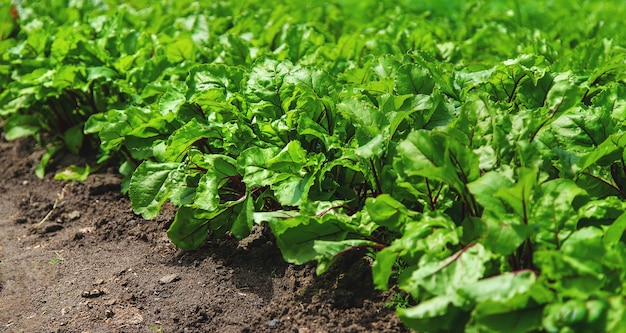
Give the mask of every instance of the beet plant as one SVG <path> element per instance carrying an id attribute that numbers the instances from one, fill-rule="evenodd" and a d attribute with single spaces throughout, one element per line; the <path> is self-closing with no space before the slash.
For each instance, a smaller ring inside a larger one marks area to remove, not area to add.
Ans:
<path id="1" fill-rule="evenodd" d="M 404 324 L 420 332 L 486 331 L 621 332 L 626 330 L 624 298 L 626 206 L 625 120 L 625 31 L 617 18 L 625 12 L 617 1 L 524 3 L 518 1 L 422 2 L 329 1 L 321 4 L 256 1 L 245 2 L 133 4 L 118 2 L 76 4 L 54 11 L 35 5 L 21 9 L 18 33 L 3 33 L 1 76 L 3 85 L 1 114 L 7 139 L 46 132 L 79 154 L 85 137 L 97 143 L 102 161 L 116 156 L 134 212 L 152 220 L 168 200 L 179 208 L 167 234 L 180 249 L 191 250 L 201 247 L 209 235 L 245 238 L 256 224 L 268 225 L 286 261 L 297 264 L 315 261 L 321 275 L 345 252 L 365 249 L 371 257 L 374 286 L 384 291 L 393 283 L 410 296 L 397 311 Z"/>

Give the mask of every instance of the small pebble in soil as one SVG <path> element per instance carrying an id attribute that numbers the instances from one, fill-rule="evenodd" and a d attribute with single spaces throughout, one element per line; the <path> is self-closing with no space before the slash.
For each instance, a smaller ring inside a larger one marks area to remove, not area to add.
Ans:
<path id="1" fill-rule="evenodd" d="M 174 273 L 173 274 L 169 274 L 164 276 L 160 278 L 158 282 L 161 284 L 167 284 L 180 280 L 181 278 L 178 274 Z"/>
<path id="2" fill-rule="evenodd" d="M 97 289 L 93 289 L 92 291 L 83 291 L 81 295 L 82 297 L 87 298 L 91 298 L 100 296 L 105 294 L 105 292 L 101 290 Z"/>
<path id="3" fill-rule="evenodd" d="M 19 216 L 14 218 L 15 223 L 20 224 L 24 224 L 28 222 L 28 219 L 27 218 L 22 216 Z"/>
<path id="4" fill-rule="evenodd" d="M 274 328 L 278 327 L 278 326 L 281 322 L 281 321 L 277 319 L 273 319 L 268 322 L 268 324 L 269 328 L 273 329 Z"/>
<path id="5" fill-rule="evenodd" d="M 80 218 L 81 214 L 80 211 L 75 210 L 71 212 L 67 215 L 67 218 L 70 220 L 75 220 L 79 218 Z"/>
<path id="6" fill-rule="evenodd" d="M 50 222 L 46 222 L 42 225 L 37 224 L 37 225 L 31 227 L 31 230 L 34 230 L 36 233 L 43 234 L 55 232 L 60 230 L 63 229 L 63 225 L 62 225 L 58 223 Z"/>
<path id="7" fill-rule="evenodd" d="M 109 309 L 108 309 L 106 310 L 105 311 L 105 317 L 107 318 L 111 318 L 115 315 L 114 311 L 113 311 Z"/>

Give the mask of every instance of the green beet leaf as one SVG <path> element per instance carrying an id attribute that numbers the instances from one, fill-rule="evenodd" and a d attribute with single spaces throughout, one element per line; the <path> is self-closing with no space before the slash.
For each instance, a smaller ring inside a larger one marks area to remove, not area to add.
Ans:
<path id="1" fill-rule="evenodd" d="M 543 322 L 544 327 L 550 332 L 558 332 L 566 329 L 583 332 L 592 332 L 598 330 L 606 331 L 606 325 L 600 319 L 598 323 L 598 318 L 606 308 L 606 302 L 598 301 L 585 301 L 578 299 L 574 299 L 563 303 L 551 304 L 546 307 L 546 315 Z"/>
<path id="2" fill-rule="evenodd" d="M 408 291 L 417 299 L 428 298 L 428 295 L 449 295 L 456 294 L 457 290 L 465 286 L 469 286 L 481 279 L 486 271 L 486 264 L 490 259 L 490 254 L 480 243 L 476 243 L 462 249 L 462 250 L 451 256 L 442 260 L 435 260 L 422 265 L 415 270 L 405 279 L 399 282 L 399 286 L 404 290 Z M 460 306 L 463 304 L 456 304 Z"/>
<path id="3" fill-rule="evenodd" d="M 608 282 L 605 277 L 608 270 L 605 265 L 613 266 L 613 255 L 606 247 L 602 237 L 603 233 L 600 229 L 593 227 L 586 227 L 575 232 L 563 243 L 561 251 L 549 250 L 536 251 L 534 258 L 535 263 L 542 272 L 542 276 L 551 280 L 550 284 L 559 289 L 561 293 L 575 297 L 584 297 L 588 294 L 598 292 Z M 597 258 L 606 258 L 602 261 L 598 261 Z"/>
<path id="4" fill-rule="evenodd" d="M 529 225 L 529 219 L 531 208 L 530 199 L 534 182 L 535 173 L 528 171 L 521 171 L 526 177 L 515 185 L 511 180 L 510 174 L 490 172 L 468 185 L 469 190 L 473 193 L 476 199 L 484 208 L 482 219 L 485 227 L 475 227 L 485 232 L 481 241 L 487 249 L 505 255 L 512 254 L 531 234 L 533 227 Z M 476 220 L 472 223 L 481 223 Z"/>
<path id="5" fill-rule="evenodd" d="M 201 212 L 189 207 L 184 206 L 179 208 L 174 219 L 167 232 L 168 236 L 177 247 L 186 250 L 191 250 L 196 249 L 204 243 L 208 235 L 209 221 Z"/>
<path id="6" fill-rule="evenodd" d="M 459 141 L 458 136 L 447 134 L 443 132 L 421 130 L 412 132 L 398 147 L 398 159 L 402 164 L 403 169 L 397 171 L 408 176 L 421 176 L 441 180 L 456 190 L 475 215 L 478 208 L 472 196 L 465 185 L 477 179 L 479 175 L 479 159 L 463 142 Z"/>
<path id="7" fill-rule="evenodd" d="M 224 186 L 231 179 L 228 177 L 237 177 L 238 175 L 234 166 L 223 160 L 221 156 L 210 155 L 205 157 L 202 167 L 206 167 L 206 172 L 200 177 L 194 198 L 194 207 L 208 211 L 213 211 L 217 209 L 221 200 L 219 192 L 220 188 Z"/>
<path id="8" fill-rule="evenodd" d="M 519 271 L 514 273 L 508 273 L 483 279 L 471 286 L 463 288 L 459 291 L 462 296 L 472 300 L 477 303 L 472 313 L 472 318 L 467 327 L 479 331 L 498 332 L 504 330 L 509 330 L 515 332 L 525 332 L 540 327 L 543 309 L 541 305 L 535 303 L 530 297 L 532 289 L 536 281 L 536 273 L 529 271 Z"/>
<path id="9" fill-rule="evenodd" d="M 495 333 L 504 331 L 520 333 L 536 331 L 542 327 L 542 321 L 543 309 L 540 305 L 536 307 L 530 307 L 508 312 L 491 314 L 484 314 L 479 317 L 474 318 L 468 323 L 467 332 L 491 332 Z M 501 308 L 501 303 L 489 304 L 489 308 Z M 484 307 L 480 303 L 475 310 L 478 311 Z"/>
<path id="10" fill-rule="evenodd" d="M 434 332 L 464 332 L 469 318 L 468 313 L 455 304 L 459 302 L 457 295 L 444 295 L 442 296 L 437 296 L 422 302 L 417 306 L 406 308 L 398 308 L 397 313 L 402 322 L 409 327 L 417 331 Z"/>
<path id="11" fill-rule="evenodd" d="M 318 261 L 316 272 L 316 274 L 320 275 L 327 271 L 330 267 L 339 257 L 344 252 L 361 248 L 375 248 L 380 245 L 375 242 L 367 240 L 353 239 L 337 241 L 314 240 L 313 249 L 317 254 L 316 260 Z"/>
<path id="12" fill-rule="evenodd" d="M 195 145 L 199 141 L 203 139 L 212 139 L 214 140 L 220 138 L 220 133 L 219 129 L 201 122 L 198 119 L 194 118 L 188 122 L 172 132 L 165 143 L 164 151 L 155 151 L 154 155 L 160 160 L 164 162 L 175 161 L 182 161 L 189 148 Z"/>
<path id="13" fill-rule="evenodd" d="M 132 203 L 133 209 L 137 214 L 141 214 L 144 218 L 151 219 L 156 217 L 162 206 L 169 197 L 183 185 L 180 183 L 182 174 L 179 163 L 158 163 L 146 161 L 137 167 L 130 181 L 129 193 Z"/>
<path id="14" fill-rule="evenodd" d="M 241 89 L 241 85 L 244 78 L 244 71 L 238 67 L 227 66 L 222 64 L 203 64 L 192 68 L 186 80 L 188 88 L 186 99 L 190 102 L 197 103 L 202 106 L 229 107 L 225 102 L 232 100 Z"/>
<path id="15" fill-rule="evenodd" d="M 378 289 L 387 290 L 389 282 L 391 276 L 395 265 L 401 262 L 406 265 L 405 270 L 407 274 L 419 268 L 419 263 L 425 260 L 442 260 L 450 257 L 459 244 L 459 238 L 453 222 L 446 215 L 428 214 L 424 214 L 405 224 L 402 229 L 402 237 L 395 239 L 389 246 L 385 247 L 377 253 L 372 267 L 374 284 Z"/>
<path id="16" fill-rule="evenodd" d="M 318 259 L 321 255 L 316 250 L 315 245 L 318 240 L 339 242 L 345 240 L 349 234 L 356 231 L 355 226 L 345 222 L 351 220 L 347 217 L 335 216 L 331 214 L 327 214 L 320 217 L 313 217 L 301 215 L 285 219 L 275 218 L 269 220 L 270 227 L 277 239 L 277 243 L 286 261 L 297 264 L 301 264 Z M 326 251 L 324 247 L 319 250 Z"/>
<path id="17" fill-rule="evenodd" d="M 196 54 L 196 48 L 194 42 L 192 38 L 188 36 L 177 36 L 177 38 L 172 42 L 165 46 L 165 53 L 168 59 L 172 63 L 178 63 L 186 60 L 191 61 L 195 60 Z"/>
<path id="18" fill-rule="evenodd" d="M 3 127 L 6 134 L 6 140 L 13 140 L 18 138 L 23 137 L 34 135 L 41 131 L 42 126 L 36 116 L 31 115 L 27 115 L 15 114 L 6 120 Z"/>
<path id="19" fill-rule="evenodd" d="M 238 239 L 242 239 L 249 235 L 251 231 L 254 224 L 254 202 L 252 198 L 249 193 L 246 196 L 244 202 L 238 205 L 242 208 L 237 215 L 229 231 Z"/>
<path id="20" fill-rule="evenodd" d="M 483 313 L 479 311 L 487 311 L 487 308 L 482 308 L 475 314 L 479 316 L 485 314 L 501 313 L 510 311 L 516 308 L 509 308 L 507 303 L 512 300 L 518 295 L 527 295 L 537 279 L 536 274 L 531 271 L 526 270 L 513 273 L 508 273 L 483 279 L 473 284 L 461 287 L 458 292 L 464 297 L 473 300 L 478 303 L 490 302 L 491 303 L 500 303 L 500 308 L 491 308 L 489 312 Z M 525 306 L 524 301 L 514 306 Z M 500 311 L 498 312 L 490 312 L 492 311 Z"/>
<path id="21" fill-rule="evenodd" d="M 83 167 L 72 165 L 56 173 L 54 177 L 55 180 L 70 181 L 85 181 L 88 177 L 92 170 L 89 164 Z"/>
<path id="22" fill-rule="evenodd" d="M 57 154 L 62 148 L 76 154 L 98 152 L 98 164 L 58 171 L 56 179 L 81 180 L 101 167 L 119 160 L 123 191 L 129 194 L 134 212 L 153 219 L 167 200 L 179 209 L 167 234 L 177 247 L 188 250 L 202 246 L 208 235 L 245 238 L 256 224 L 268 224 L 286 261 L 297 264 L 316 261 L 321 275 L 344 253 L 356 250 L 373 258 L 372 277 L 375 288 L 399 290 L 411 296 L 397 312 L 403 323 L 419 332 L 625 332 L 626 228 L 626 97 L 625 6 L 618 1 L 577 1 L 574 8 L 565 0 L 537 3 L 494 1 L 416 1 L 330 0 L 321 4 L 249 0 L 244 4 L 227 1 L 205 3 L 189 1 L 134 3 L 111 0 L 105 2 L 19 2 L 19 19 L 0 9 L 0 131 L 9 141 L 31 135 L 43 152 L 34 174 L 43 178 L 46 169 L 58 164 Z"/>
<path id="23" fill-rule="evenodd" d="M 541 225 L 540 230 L 536 235 L 535 242 L 540 246 L 551 246 L 559 249 L 564 241 L 576 230 L 578 219 L 577 209 L 586 201 L 587 197 L 586 192 L 577 186 L 573 181 L 564 179 L 557 179 L 543 183 L 537 191 L 532 214 L 532 222 L 536 225 Z"/>
<path id="24" fill-rule="evenodd" d="M 74 154 L 78 155 L 83 145 L 84 139 L 83 128 L 83 124 L 79 124 L 69 128 L 64 134 L 64 138 L 65 146 Z"/>
<path id="25" fill-rule="evenodd" d="M 158 103 L 159 107 L 159 111 L 162 116 L 166 116 L 171 113 L 176 113 L 181 106 L 186 102 L 185 96 L 181 93 L 174 90 L 167 90 L 161 97 Z"/>

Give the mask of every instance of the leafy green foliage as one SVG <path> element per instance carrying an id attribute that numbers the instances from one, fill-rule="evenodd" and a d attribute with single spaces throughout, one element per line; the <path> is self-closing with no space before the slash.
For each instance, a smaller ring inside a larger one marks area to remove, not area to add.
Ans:
<path id="1" fill-rule="evenodd" d="M 442 1 L 388 2 L 341 0 L 313 3 L 255 1 L 202 4 L 185 1 L 162 3 L 77 2 L 73 7 L 50 1 L 27 5 L 17 20 L 8 17 L 0 27 L 0 116 L 7 139 L 33 135 L 48 148 L 37 171 L 42 175 L 46 164 L 62 146 L 77 154 L 98 144 L 102 160 L 118 156 L 134 212 L 153 219 L 168 200 L 179 208 L 167 234 L 175 245 L 189 250 L 201 247 L 208 235 L 246 237 L 255 224 L 268 224 L 286 261 L 299 264 L 317 260 L 320 275 L 344 252 L 365 248 L 372 255 L 374 286 L 384 290 L 393 282 L 417 304 L 398 309 L 398 316 L 410 327 L 423 332 L 571 331 L 592 332 L 625 331 L 626 206 L 625 57 L 624 7 L 617 1 L 597 2 Z M 72 167 L 56 176 L 60 179 L 84 179 L 93 168 Z"/>

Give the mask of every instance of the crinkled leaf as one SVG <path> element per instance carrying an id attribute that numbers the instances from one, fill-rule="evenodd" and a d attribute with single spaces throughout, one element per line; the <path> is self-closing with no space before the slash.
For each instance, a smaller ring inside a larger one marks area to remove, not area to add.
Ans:
<path id="1" fill-rule="evenodd" d="M 556 179 L 542 184 L 538 191 L 539 198 L 535 199 L 534 207 L 532 217 L 534 223 L 541 225 L 541 231 L 536 234 L 535 241 L 543 246 L 549 244 L 552 246 L 559 247 L 563 239 L 565 239 L 576 229 L 576 225 L 578 221 L 577 206 L 581 205 L 587 193 L 572 181 L 564 179 Z M 576 198 L 580 201 L 575 202 Z"/>
<path id="2" fill-rule="evenodd" d="M 433 260 L 446 258 L 452 254 L 455 246 L 459 244 L 459 238 L 453 222 L 449 220 L 446 216 L 438 215 L 431 216 L 425 214 L 420 218 L 410 222 L 404 226 L 402 236 L 392 242 L 389 246 L 384 248 L 377 253 L 372 269 L 373 273 L 374 284 L 378 289 L 386 290 L 396 261 L 400 258 L 404 264 L 409 265 L 406 272 L 418 268 L 415 265 L 425 257 L 429 258 Z"/>
<path id="3" fill-rule="evenodd" d="M 402 141 L 398 147 L 398 158 L 402 161 L 403 169 L 398 171 L 410 176 L 415 175 L 432 178 L 444 181 L 457 190 L 461 194 L 467 193 L 465 184 L 477 179 L 479 175 L 479 171 L 478 167 L 479 161 L 478 157 L 463 143 L 458 141 L 456 136 L 451 136 L 439 131 L 429 131 L 421 130 L 410 133 L 406 140 Z"/>
<path id="4" fill-rule="evenodd" d="M 404 290 L 410 291 L 416 299 L 420 299 L 424 295 L 447 295 L 455 294 L 457 290 L 465 286 L 469 286 L 481 279 L 486 269 L 486 264 L 490 258 L 489 252 L 478 242 L 465 248 L 451 257 L 441 260 L 432 261 L 419 267 L 411 273 L 411 276 L 400 282 L 400 287 Z"/>

